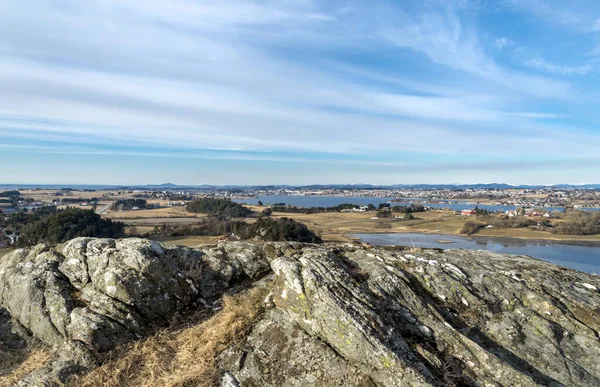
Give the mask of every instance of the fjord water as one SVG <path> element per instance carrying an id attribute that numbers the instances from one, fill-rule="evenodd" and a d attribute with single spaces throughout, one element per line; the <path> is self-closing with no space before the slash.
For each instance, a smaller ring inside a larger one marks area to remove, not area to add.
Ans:
<path id="1" fill-rule="evenodd" d="M 390 245 L 412 246 L 426 248 L 460 249 L 484 250 L 501 253 L 520 255 L 525 255 L 544 260 L 560 266 L 591 273 L 600 273 L 600 244 L 590 245 L 573 245 L 540 240 L 531 240 L 512 238 L 475 237 L 465 237 L 449 235 L 409 233 L 391 233 L 387 234 L 357 234 L 351 235 L 374 246 Z"/>

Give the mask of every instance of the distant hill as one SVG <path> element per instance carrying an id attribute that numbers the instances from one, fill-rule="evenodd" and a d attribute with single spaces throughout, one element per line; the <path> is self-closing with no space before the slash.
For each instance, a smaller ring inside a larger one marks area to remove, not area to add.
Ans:
<path id="1" fill-rule="evenodd" d="M 32 189 L 36 188 L 45 189 L 53 189 L 70 188 L 78 190 L 91 189 L 97 190 L 108 189 L 138 189 L 183 190 L 187 189 L 200 190 L 229 189 L 229 190 L 252 189 L 261 189 L 265 190 L 282 189 L 311 189 L 315 190 L 320 189 L 535 189 L 546 188 L 569 189 L 577 188 L 582 189 L 600 189 L 600 184 L 587 184 L 577 185 L 567 184 L 545 185 L 513 185 L 502 183 L 460 184 L 403 184 L 383 185 L 361 184 L 334 184 L 296 185 L 182 185 L 170 183 L 164 183 L 160 184 L 136 185 L 114 185 L 50 184 L 0 184 L 0 190 L 25 189 Z"/>

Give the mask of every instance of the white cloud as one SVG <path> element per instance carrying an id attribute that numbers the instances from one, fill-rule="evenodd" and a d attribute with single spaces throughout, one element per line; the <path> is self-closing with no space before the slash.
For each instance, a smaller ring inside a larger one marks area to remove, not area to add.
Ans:
<path id="1" fill-rule="evenodd" d="M 503 37 L 501 38 L 496 38 L 493 44 L 496 48 L 501 49 L 508 45 L 512 43 L 509 39 Z"/>
<path id="2" fill-rule="evenodd" d="M 265 2 L 255 1 L 218 1 L 194 2 L 186 0 L 158 1 L 65 1 L 62 8 L 43 2 L 24 0 L 5 4 L 0 25 L 0 135 L 28 142 L 58 141 L 138 147 L 153 146 L 233 150 L 319 152 L 352 155 L 382 150 L 391 154 L 403 151 L 450 153 L 462 151 L 467 140 L 471 151 L 494 154 L 507 152 L 497 145 L 526 137 L 522 150 L 557 144 L 540 136 L 538 129 L 529 125 L 532 120 L 549 118 L 539 113 L 522 112 L 524 99 L 570 96 L 570 84 L 514 71 L 496 64 L 479 44 L 477 31 L 466 27 L 452 10 L 410 16 L 396 8 L 348 1 L 335 10 L 319 2 L 286 0 Z M 354 53 L 370 55 L 373 48 L 396 52 L 408 49 L 424 54 L 422 60 L 442 64 L 445 78 L 460 78 L 455 81 L 428 81 L 431 75 L 385 77 L 376 71 L 342 71 L 318 55 L 352 46 Z M 1 115 L 43 118 L 42 122 L 8 122 Z M 589 138 L 586 144 L 595 146 L 599 142 Z M 340 46 L 330 44 L 333 40 L 344 43 Z"/>
<path id="3" fill-rule="evenodd" d="M 600 12 L 600 3 L 594 0 L 565 1 L 561 0 L 504 0 L 504 3 L 517 10 L 521 10 L 533 15 L 546 23 L 568 29 L 580 33 L 592 33 L 598 31 L 600 26 L 597 16 Z"/>
<path id="4" fill-rule="evenodd" d="M 529 67 L 549 73 L 564 75 L 585 75 L 594 69 L 592 66 L 588 64 L 579 66 L 569 66 L 559 65 L 548 62 L 541 58 L 534 58 L 527 60 L 524 64 Z"/>
<path id="5" fill-rule="evenodd" d="M 560 119 L 567 118 L 567 116 L 559 114 L 548 113 L 534 112 L 511 112 L 507 114 L 510 116 L 527 118 L 538 119 Z"/>
<path id="6" fill-rule="evenodd" d="M 532 76 L 499 66 L 492 59 L 486 55 L 479 42 L 476 31 L 463 26 L 458 16 L 450 10 L 443 13 L 425 13 L 415 18 L 407 15 L 400 17 L 393 15 L 396 19 L 395 26 L 384 29 L 383 36 L 398 46 L 409 48 L 424 53 L 436 63 L 460 70 L 494 83 L 504 86 L 520 93 L 532 95 L 539 97 L 552 96 L 559 98 L 565 98 L 572 94 L 571 86 L 566 83 L 538 76 Z"/>

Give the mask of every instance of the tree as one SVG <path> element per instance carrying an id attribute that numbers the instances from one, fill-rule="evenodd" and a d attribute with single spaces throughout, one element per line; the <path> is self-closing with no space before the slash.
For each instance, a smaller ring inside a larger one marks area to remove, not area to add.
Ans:
<path id="1" fill-rule="evenodd" d="M 258 206 L 263 206 L 263 202 L 259 200 L 257 203 Z"/>
<path id="2" fill-rule="evenodd" d="M 114 210 L 131 210 L 135 207 L 139 208 L 140 209 L 147 208 L 147 201 L 143 199 L 119 199 L 112 204 L 111 209 Z"/>
<path id="3" fill-rule="evenodd" d="M 40 215 L 37 210 L 31 215 L 21 214 L 24 218 L 20 218 L 17 223 L 17 217 L 13 218 L 16 214 L 11 215 L 11 220 L 14 220 L 21 228 L 21 236 L 19 239 L 19 246 L 33 245 L 41 242 L 54 243 L 61 243 L 79 236 L 116 238 L 124 235 L 124 231 L 125 225 L 120 222 L 114 222 L 109 219 L 103 219 L 92 211 L 73 208 L 68 208 L 63 210 L 55 210 L 49 214 Z"/>
<path id="4" fill-rule="evenodd" d="M 467 221 L 463 226 L 463 227 L 460 232 L 462 234 L 471 235 L 475 233 L 485 226 L 484 224 L 476 222 L 471 221 Z"/>
<path id="5" fill-rule="evenodd" d="M 250 224 L 242 223 L 248 225 L 243 229 L 236 233 L 246 239 L 252 238 L 256 238 L 267 241 L 293 241 L 309 243 L 322 243 L 321 237 L 319 237 L 304 224 L 289 218 L 284 217 L 276 220 L 269 218 L 259 218 L 257 222 Z"/>
<path id="6" fill-rule="evenodd" d="M 129 235 L 132 236 L 138 235 L 138 230 L 136 226 L 130 226 L 128 227 Z"/>
<path id="7" fill-rule="evenodd" d="M 343 203 L 336 206 L 330 207 L 300 207 L 288 205 L 272 204 L 270 207 L 273 212 L 277 212 L 298 213 L 308 214 L 330 212 L 339 212 L 343 210 L 352 210 L 360 207 L 359 205 L 347 203 Z"/>
<path id="8" fill-rule="evenodd" d="M 249 223 L 241 221 L 220 218 L 216 216 L 207 216 L 195 225 L 164 225 L 159 231 L 160 235 L 173 236 L 188 236 L 195 235 L 206 236 L 227 235 L 234 234 L 242 239 L 256 239 L 268 241 L 292 241 L 316 243 L 320 243 L 322 239 L 305 225 L 290 218 L 282 218 L 275 220 L 268 217 L 260 217 L 255 223 Z"/>
<path id="9" fill-rule="evenodd" d="M 474 209 L 475 212 L 477 216 L 485 216 L 489 215 L 489 211 L 485 209 L 480 209 L 477 204 Z"/>
<path id="10" fill-rule="evenodd" d="M 0 192 L 0 197 L 6 197 L 10 198 L 14 197 L 18 197 L 20 196 L 20 192 L 16 190 L 11 190 L 13 191 L 6 191 Z"/>
<path id="11" fill-rule="evenodd" d="M 271 216 L 273 211 L 272 212 L 271 208 L 266 208 L 262 211 L 261 216 L 266 217 L 267 217 Z"/>
<path id="12" fill-rule="evenodd" d="M 228 199 L 204 197 L 196 199 L 188 204 L 186 208 L 189 212 L 210 214 L 227 218 L 236 218 L 247 217 L 253 213 L 250 209 Z"/>
<path id="13" fill-rule="evenodd" d="M 390 208 L 394 212 L 406 213 L 423 212 L 426 210 L 424 206 L 420 205 L 414 206 L 416 205 L 411 204 L 410 206 L 394 206 Z"/>

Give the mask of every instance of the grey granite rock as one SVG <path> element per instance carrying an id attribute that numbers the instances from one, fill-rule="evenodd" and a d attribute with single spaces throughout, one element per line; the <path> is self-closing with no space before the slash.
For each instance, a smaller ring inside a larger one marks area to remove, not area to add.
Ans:
<path id="1" fill-rule="evenodd" d="M 196 248 L 179 247 L 140 239 L 121 240 L 78 238 L 60 247 L 42 245 L 13 252 L 0 260 L 0 338 L 5 348 L 23 349 L 35 341 L 54 349 L 55 356 L 50 363 L 23 378 L 22 385 L 42 384 L 52 380 L 66 381 L 71 374 L 83 372 L 95 366 L 99 356 L 121 344 L 144 337 L 186 311 L 213 305 L 224 293 L 272 272 L 273 290 L 265 300 L 267 311 L 245 338 L 217 356 L 222 385 L 233 386 L 562 386 L 600 386 L 600 278 L 526 257 L 503 255 L 480 251 L 377 248 L 354 244 L 318 245 L 291 243 L 234 242 Z"/>

